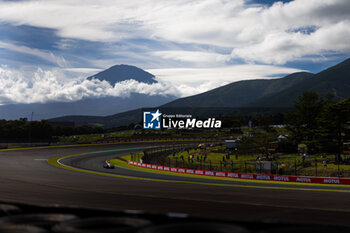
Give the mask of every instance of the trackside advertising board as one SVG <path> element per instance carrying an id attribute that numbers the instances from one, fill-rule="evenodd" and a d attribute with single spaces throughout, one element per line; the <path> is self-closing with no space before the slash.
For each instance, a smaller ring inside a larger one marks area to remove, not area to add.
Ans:
<path id="1" fill-rule="evenodd" d="M 200 175 L 209 176 L 223 177 L 241 179 L 272 181 L 286 182 L 307 183 L 330 184 L 335 184 L 350 185 L 350 178 L 345 178 L 323 177 L 313 177 L 295 176 L 277 175 L 259 174 L 237 173 L 231 172 L 211 171 L 194 169 L 180 168 L 171 167 L 155 165 L 140 163 L 132 161 L 127 161 L 131 165 L 153 169 L 173 172 L 176 173 L 180 173 Z"/>

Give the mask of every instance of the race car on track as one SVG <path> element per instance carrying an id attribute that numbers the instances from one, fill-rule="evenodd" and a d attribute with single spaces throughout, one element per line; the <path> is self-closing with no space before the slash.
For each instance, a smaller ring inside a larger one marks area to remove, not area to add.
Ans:
<path id="1" fill-rule="evenodd" d="M 114 165 L 110 163 L 106 160 L 104 163 L 103 167 L 107 169 L 113 169 L 116 167 Z"/>

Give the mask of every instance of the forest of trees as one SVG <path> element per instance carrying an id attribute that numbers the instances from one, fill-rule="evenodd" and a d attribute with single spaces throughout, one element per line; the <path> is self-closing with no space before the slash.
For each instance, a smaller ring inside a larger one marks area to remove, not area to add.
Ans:
<path id="1" fill-rule="evenodd" d="M 344 142 L 350 141 L 350 98 L 345 99 L 335 103 L 332 95 L 328 95 L 324 98 L 320 98 L 317 93 L 311 92 L 306 92 L 295 102 L 295 111 L 289 115 L 288 124 L 288 128 L 291 133 L 290 141 L 291 139 L 296 143 L 301 143 L 305 144 L 310 152 L 329 152 L 339 154 L 343 151 Z"/>
<path id="2" fill-rule="evenodd" d="M 103 129 L 98 127 L 82 126 L 75 127 L 69 126 L 55 126 L 44 120 L 40 121 L 27 121 L 27 118 L 22 118 L 18 120 L 0 120 L 0 140 L 3 142 L 17 142 L 42 141 L 50 141 L 54 140 L 54 137 L 63 136 L 67 136 L 83 134 L 102 133 Z"/>
<path id="3" fill-rule="evenodd" d="M 253 122 L 253 128 L 259 128 L 259 133 L 247 140 L 247 144 L 260 148 L 266 152 L 269 144 L 275 140 L 279 132 L 270 125 L 285 125 L 285 128 L 288 133 L 288 137 L 279 144 L 281 151 L 291 152 L 297 149 L 299 144 L 304 144 L 307 148 L 309 153 L 316 153 L 323 152 L 340 154 L 343 149 L 344 142 L 349 142 L 350 138 L 350 98 L 335 102 L 330 94 L 322 98 L 313 92 L 305 92 L 295 103 L 293 112 L 283 112 L 272 114 L 260 114 L 242 115 L 226 116 L 221 118 L 223 122 L 223 127 L 227 128 L 238 129 L 242 126 L 247 126 L 249 120 Z M 110 132 L 111 129 L 103 129 L 99 127 L 81 126 L 74 127 L 70 126 L 59 126 L 53 125 L 48 121 L 28 121 L 25 117 L 18 120 L 0 120 L 0 141 L 5 142 L 19 142 L 40 141 L 52 141 L 61 136 Z"/>
<path id="4" fill-rule="evenodd" d="M 338 155 L 344 151 L 344 143 L 350 142 L 350 98 L 342 100 L 338 102 L 333 102 L 333 95 L 328 95 L 321 99 L 315 92 L 305 92 L 295 103 L 293 112 L 287 113 L 281 113 L 273 115 L 265 115 L 251 116 L 252 121 L 259 126 L 252 129 L 251 132 L 252 137 L 244 137 L 241 144 L 244 148 L 249 148 L 263 154 L 268 154 L 270 148 L 274 146 L 278 152 L 293 153 L 298 152 L 298 147 L 302 147 L 305 152 L 309 154 L 322 153 L 332 153 Z M 286 135 L 283 135 L 283 139 L 277 141 L 277 138 L 282 131 L 270 126 L 280 124 L 286 126 L 282 129 Z"/>

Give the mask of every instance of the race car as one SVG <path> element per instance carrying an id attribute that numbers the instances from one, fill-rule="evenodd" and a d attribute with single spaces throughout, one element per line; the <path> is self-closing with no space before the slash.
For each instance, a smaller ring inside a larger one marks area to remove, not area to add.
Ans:
<path id="1" fill-rule="evenodd" d="M 104 163 L 103 167 L 107 169 L 113 169 L 116 167 L 114 165 L 110 163 L 106 160 Z"/>

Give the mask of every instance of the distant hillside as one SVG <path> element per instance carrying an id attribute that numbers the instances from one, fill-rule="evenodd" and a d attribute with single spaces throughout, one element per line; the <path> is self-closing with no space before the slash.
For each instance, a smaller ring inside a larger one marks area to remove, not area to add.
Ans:
<path id="1" fill-rule="evenodd" d="M 231 83 L 227 85 L 196 95 L 175 100 L 162 106 L 163 107 L 232 107 L 242 107 L 260 98 L 286 89 L 313 76 L 313 74 L 305 72 L 297 72 L 289 75 L 283 78 L 263 80 L 248 80 Z"/>
<path id="2" fill-rule="evenodd" d="M 264 97 L 251 103 L 246 106 L 253 107 L 257 107 L 261 106 L 266 107 L 288 107 L 293 106 L 294 102 L 303 92 L 308 91 L 313 91 L 317 93 L 321 96 L 325 95 L 329 92 L 334 94 L 337 100 L 339 100 L 350 97 L 350 59 L 348 59 L 315 75 L 308 79 L 306 79 L 282 91 Z"/>
<path id="3" fill-rule="evenodd" d="M 131 79 L 137 80 L 137 81 L 149 84 L 156 83 L 154 79 L 155 76 L 139 68 L 134 66 L 127 65 L 121 64 L 123 65 L 116 65 L 109 68 L 92 76 L 88 77 L 89 81 L 93 78 L 94 78 L 101 80 L 105 80 L 107 81 L 112 85 L 116 84 L 115 83 Z"/>
<path id="4" fill-rule="evenodd" d="M 80 115 L 105 116 L 140 108 L 147 106 L 148 107 L 153 107 L 158 106 L 167 102 L 171 101 L 176 97 L 170 96 L 151 96 L 143 94 L 138 94 L 134 93 L 125 98 L 119 97 L 86 98 L 78 101 L 68 102 L 32 103 L 34 104 L 18 104 L 4 105 L 0 106 L 0 119 L 17 119 L 23 117 L 30 118 L 32 112 L 34 112 L 34 120 L 47 119 L 71 115 Z"/>
<path id="5" fill-rule="evenodd" d="M 77 125 L 82 125 L 99 126 L 105 128 L 109 128 L 121 126 L 126 126 L 132 123 L 139 123 L 142 119 L 142 109 L 138 109 L 130 111 L 129 111 L 112 115 L 103 117 L 99 116 L 83 116 L 79 115 L 71 116 L 66 116 L 55 118 L 49 119 L 49 121 L 54 122 L 74 122 L 76 126 Z"/>
<path id="6" fill-rule="evenodd" d="M 234 108 L 241 104 L 246 103 L 261 96 L 276 92 L 292 85 L 312 76 L 312 74 L 304 72 L 289 75 L 284 78 L 269 80 L 253 80 L 236 82 L 198 95 L 180 99 L 158 107 L 160 108 L 162 113 L 172 114 L 183 113 L 192 114 L 193 116 L 204 117 L 233 114 L 244 114 L 267 113 L 279 111 L 282 109 L 250 108 Z M 137 109 L 135 110 L 116 114 L 104 117 L 98 117 L 77 115 L 60 117 L 52 119 L 49 121 L 62 122 L 75 122 L 76 125 L 98 125 L 107 128 L 131 124 L 132 123 L 139 123 L 142 119 L 142 109 Z M 100 106 L 110 106 L 107 104 L 103 104 Z M 144 104 L 144 106 L 150 106 L 145 104 Z"/>
<path id="7" fill-rule="evenodd" d="M 350 59 L 319 73 L 315 75 L 304 72 L 292 74 L 280 79 L 262 80 L 251 80 L 232 83 L 201 94 L 179 99 L 160 106 L 161 112 L 186 113 L 198 116 L 220 116 L 238 114 L 250 114 L 273 113 L 284 111 L 290 111 L 293 106 L 294 101 L 305 91 L 314 91 L 322 95 L 330 92 L 335 94 L 338 100 L 345 98 L 350 97 Z M 85 124 L 96 125 L 100 125 L 107 128 L 136 123 L 142 121 L 142 108 L 105 117 L 70 116 L 53 119 L 55 121 L 73 121 L 79 125 Z"/>

